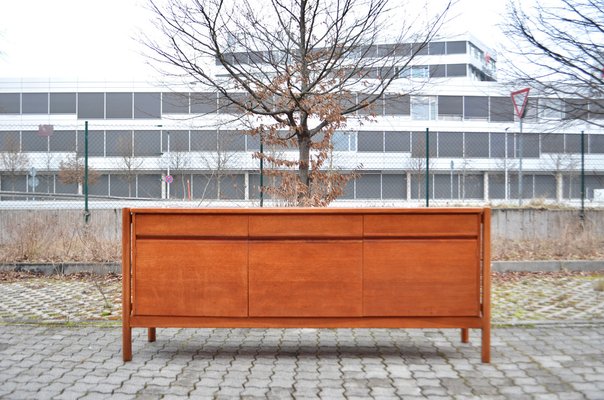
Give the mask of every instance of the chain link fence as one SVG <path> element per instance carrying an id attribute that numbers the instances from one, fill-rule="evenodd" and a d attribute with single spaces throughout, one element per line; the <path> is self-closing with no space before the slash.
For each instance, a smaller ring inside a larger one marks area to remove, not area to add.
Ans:
<path id="1" fill-rule="evenodd" d="M 201 207 L 211 205 L 260 206 L 260 160 L 253 155 L 260 151 L 260 139 L 243 131 L 218 129 L 184 129 L 177 126 L 103 124 L 92 121 L 86 134 L 84 123 L 46 125 L 21 123 L 0 126 L 0 208 L 83 208 L 87 191 L 90 208 L 120 208 L 126 206 L 180 206 Z M 488 204 L 520 205 L 549 203 L 579 206 L 582 201 L 588 206 L 604 205 L 604 134 L 574 132 L 520 133 L 508 132 L 451 132 L 430 130 L 426 131 L 377 130 L 339 131 L 334 134 L 328 167 L 338 173 L 354 173 L 356 178 L 349 181 L 342 196 L 333 205 L 406 206 L 436 206 Z M 265 153 L 290 159 L 297 158 L 297 149 L 264 146 Z M 279 178 L 271 174 L 270 165 L 265 165 L 262 178 L 263 187 L 280 184 Z M 281 201 L 264 194 L 264 205 L 283 205 Z M 86 180 L 84 170 L 86 155 L 89 168 Z"/>

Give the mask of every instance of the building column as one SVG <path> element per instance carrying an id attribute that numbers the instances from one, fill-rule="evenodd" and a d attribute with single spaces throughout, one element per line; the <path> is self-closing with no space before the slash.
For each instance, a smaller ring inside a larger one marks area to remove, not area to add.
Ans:
<path id="1" fill-rule="evenodd" d="M 559 172 L 557 172 L 555 176 L 556 182 L 556 201 L 560 204 L 563 200 L 563 188 L 564 190 L 563 183 L 563 174 Z"/>
<path id="2" fill-rule="evenodd" d="M 485 202 L 488 202 L 489 200 L 489 174 L 486 170 L 483 174 L 483 182 L 484 190 L 483 197 Z"/>
<path id="3" fill-rule="evenodd" d="M 411 172 L 407 172 L 406 174 L 407 180 L 407 188 L 406 186 L 407 199 L 408 201 L 411 200 L 411 190 L 412 180 L 412 176 Z"/>

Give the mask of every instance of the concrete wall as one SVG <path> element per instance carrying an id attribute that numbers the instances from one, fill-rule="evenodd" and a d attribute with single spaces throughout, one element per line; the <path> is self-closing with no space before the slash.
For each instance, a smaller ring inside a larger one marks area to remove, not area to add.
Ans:
<path id="1" fill-rule="evenodd" d="M 566 237 L 579 229 L 581 224 L 578 211 L 572 210 L 494 209 L 492 215 L 492 237 L 497 238 L 514 239 L 555 238 Z M 15 235 L 20 235 L 46 227 L 45 231 L 51 234 L 69 234 L 84 229 L 83 216 L 81 211 L 73 210 L 0 210 L 0 244 L 10 243 Z M 120 241 L 121 235 L 121 210 L 105 209 L 92 211 L 91 221 L 87 229 L 104 239 Z M 597 237 L 604 237 L 604 210 L 587 210 L 585 215 L 584 226 L 585 231 Z"/>

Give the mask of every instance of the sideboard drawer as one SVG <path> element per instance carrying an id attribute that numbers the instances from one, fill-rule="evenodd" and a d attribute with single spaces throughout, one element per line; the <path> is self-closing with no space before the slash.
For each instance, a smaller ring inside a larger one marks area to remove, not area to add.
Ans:
<path id="1" fill-rule="evenodd" d="M 465 214 L 451 214 L 447 213 L 439 214 L 432 213 L 420 214 L 375 214 L 365 215 L 364 226 L 364 237 L 478 237 L 480 233 L 480 215 L 471 213 Z"/>
<path id="2" fill-rule="evenodd" d="M 251 215 L 249 222 L 249 234 L 251 238 L 257 237 L 266 238 L 276 237 L 283 238 L 361 238 L 363 231 L 363 215 L 357 215 L 340 214 L 336 215 L 324 214 L 319 215 L 315 214 L 278 214 L 274 215 L 269 214 L 265 215 Z"/>
<path id="3" fill-rule="evenodd" d="M 146 237 L 185 237 L 189 236 L 194 237 L 239 237 L 243 238 L 247 237 L 248 231 L 248 215 L 197 214 L 188 214 L 184 213 L 172 214 L 151 214 L 139 213 L 134 216 L 135 235 Z"/>

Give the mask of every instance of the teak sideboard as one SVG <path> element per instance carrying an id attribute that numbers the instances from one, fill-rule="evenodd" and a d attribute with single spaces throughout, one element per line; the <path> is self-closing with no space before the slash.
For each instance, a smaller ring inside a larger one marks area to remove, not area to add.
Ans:
<path id="1" fill-rule="evenodd" d="M 123 209 L 123 360 L 132 359 L 132 327 L 148 327 L 148 341 L 155 341 L 156 327 L 286 328 L 461 328 L 461 341 L 468 342 L 470 328 L 482 329 L 482 362 L 490 362 L 490 208 L 441 208 L 407 209 L 378 208 L 348 209 L 263 208 L 257 209 L 144 209 Z"/>

